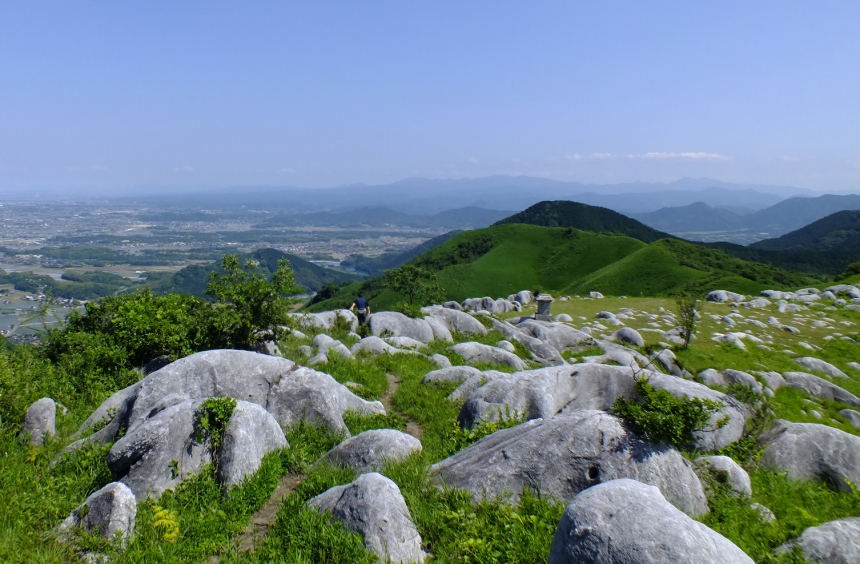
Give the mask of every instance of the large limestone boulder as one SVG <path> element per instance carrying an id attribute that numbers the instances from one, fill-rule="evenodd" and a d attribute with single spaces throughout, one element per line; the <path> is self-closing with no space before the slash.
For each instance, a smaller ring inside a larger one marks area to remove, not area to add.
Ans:
<path id="1" fill-rule="evenodd" d="M 510 413 L 529 419 L 541 418 L 548 419 L 561 412 L 566 413 L 581 409 L 610 410 L 618 397 L 634 398 L 635 376 L 645 377 L 656 390 L 665 390 L 676 397 L 699 398 L 720 402 L 724 407 L 712 416 L 705 428 L 695 434 L 695 447 L 707 451 L 718 450 L 741 438 L 748 414 L 745 406 L 732 397 L 698 383 L 648 370 L 635 373 L 632 367 L 586 363 L 525 371 L 491 379 L 470 393 L 459 415 L 462 426 L 472 427 L 486 420 L 495 420 Z"/>
<path id="2" fill-rule="evenodd" d="M 383 470 L 386 459 L 399 464 L 413 454 L 422 451 L 421 441 L 411 435 L 392 429 L 379 429 L 366 431 L 345 440 L 322 456 L 320 461 L 326 461 L 336 466 L 351 468 L 358 474 Z"/>
<path id="3" fill-rule="evenodd" d="M 52 437 L 56 435 L 56 402 L 50 398 L 42 398 L 31 405 L 26 412 L 21 431 L 21 436 L 23 440 L 28 440 L 31 445 L 37 446 L 41 446 L 47 437 Z"/>
<path id="4" fill-rule="evenodd" d="M 533 359 L 547 366 L 556 366 L 566 364 L 559 351 L 548 342 L 544 341 L 529 334 L 505 321 L 501 321 L 492 319 L 493 329 L 497 330 L 509 340 L 514 340 L 525 346 L 531 354 Z"/>
<path id="5" fill-rule="evenodd" d="M 860 399 L 846 390 L 822 378 L 809 374 L 801 372 L 785 372 L 783 376 L 788 385 L 801 390 L 813 397 L 841 402 L 855 407 L 860 406 Z"/>
<path id="6" fill-rule="evenodd" d="M 751 374 L 741 371 L 729 369 L 721 371 L 717 371 L 712 369 L 708 369 L 701 372 L 698 376 L 704 384 L 727 387 L 733 384 L 738 384 L 746 386 L 757 392 L 761 393 L 762 386 Z"/>
<path id="7" fill-rule="evenodd" d="M 753 560 L 726 538 L 702 524 L 690 518 L 667 501 L 658 488 L 630 479 L 618 479 L 592 487 L 577 495 L 567 508 L 558 526 L 551 546 L 548 564 L 598 564 L 693 563 L 752 564 Z"/>
<path id="8" fill-rule="evenodd" d="M 844 295 L 848 297 L 853 299 L 860 298 L 860 290 L 858 287 L 846 284 L 841 284 L 837 285 L 831 286 L 824 291 L 830 292 L 836 295 Z"/>
<path id="9" fill-rule="evenodd" d="M 218 463 L 218 474 L 220 482 L 230 487 L 238 484 L 258 470 L 265 455 L 271 452 L 289 447 L 283 431 L 273 416 L 257 404 L 239 401 L 236 406 L 223 434 Z"/>
<path id="10" fill-rule="evenodd" d="M 191 401 L 175 395 L 165 398 L 164 404 L 154 406 L 151 415 L 131 429 L 113 445 L 108 455 L 108 465 L 114 477 L 129 487 L 137 499 L 158 498 L 166 490 L 173 489 L 188 477 L 199 473 L 204 466 L 214 461 L 211 446 L 203 436 L 199 443 L 195 426 L 196 412 L 202 401 Z"/>
<path id="11" fill-rule="evenodd" d="M 818 371 L 832 377 L 847 378 L 847 376 L 844 372 L 827 362 L 813 357 L 801 357 L 799 358 L 794 358 L 795 362 L 808 369 Z"/>
<path id="12" fill-rule="evenodd" d="M 747 472 L 736 462 L 728 456 L 716 455 L 701 457 L 695 460 L 693 464 L 696 471 L 700 476 L 707 474 L 714 481 L 726 484 L 733 496 L 748 498 L 752 496 L 751 480 Z M 705 479 L 706 492 L 710 495 L 709 481 Z"/>
<path id="13" fill-rule="evenodd" d="M 514 300 L 524 305 L 531 304 L 534 300 L 535 296 L 531 291 L 523 290 L 515 294 Z"/>
<path id="14" fill-rule="evenodd" d="M 461 383 L 474 376 L 481 376 L 481 371 L 471 366 L 452 366 L 428 372 L 422 379 L 422 383 L 427 384 L 435 384 L 443 382 L 450 382 Z"/>
<path id="15" fill-rule="evenodd" d="M 808 528 L 796 539 L 782 546 L 780 551 L 787 551 L 798 545 L 807 561 L 814 564 L 855 564 L 860 562 L 860 518 L 854 517 L 831 521 L 815 527 Z"/>
<path id="16" fill-rule="evenodd" d="M 444 318 L 431 315 L 427 315 L 424 319 L 430 326 L 435 340 L 449 342 L 453 342 L 453 337 L 446 320 Z"/>
<path id="17" fill-rule="evenodd" d="M 846 418 L 849 422 L 854 428 L 860 429 L 860 412 L 855 410 L 847 409 L 839 410 L 839 414 Z"/>
<path id="18" fill-rule="evenodd" d="M 397 312 L 380 312 L 369 315 L 368 324 L 372 335 L 379 336 L 386 334 L 396 337 L 408 337 L 424 343 L 430 343 L 434 338 L 432 327 L 423 319 L 413 319 Z"/>
<path id="19" fill-rule="evenodd" d="M 341 521 L 347 529 L 360 534 L 364 539 L 366 548 L 375 554 L 384 562 L 401 563 L 424 562 L 426 555 L 421 549 L 422 540 L 413 522 L 408 508 L 396 484 L 387 478 L 375 472 L 361 475 L 352 483 L 332 488 L 308 501 L 308 505 L 324 511 L 330 511 L 333 517 Z"/>
<path id="20" fill-rule="evenodd" d="M 701 515 L 708 511 L 704 490 L 690 465 L 673 447 L 653 444 L 629 432 L 618 418 L 601 411 L 583 410 L 549 419 L 534 420 L 492 434 L 454 455 L 432 466 L 430 470 L 436 481 L 444 485 L 469 490 L 476 501 L 486 495 L 493 498 L 510 497 L 516 501 L 525 487 L 562 500 L 570 500 L 581 491 L 601 483 L 623 477 L 635 479 L 657 486 L 670 502 L 691 515 Z"/>
<path id="21" fill-rule="evenodd" d="M 719 303 L 734 302 L 742 302 L 745 300 L 745 296 L 736 293 L 723 290 L 716 290 L 706 294 L 706 301 Z"/>
<path id="22" fill-rule="evenodd" d="M 471 364 L 483 363 L 502 364 L 506 365 L 516 370 L 524 370 L 528 367 L 517 355 L 496 347 L 475 342 L 468 342 L 454 345 L 448 348 L 463 357 L 465 361 Z"/>
<path id="23" fill-rule="evenodd" d="M 526 320 L 516 325 L 517 329 L 530 336 L 538 339 L 549 344 L 558 351 L 562 352 L 570 348 L 585 345 L 593 344 L 594 340 L 591 336 L 560 322 L 541 322 L 533 320 Z"/>
<path id="24" fill-rule="evenodd" d="M 445 307 L 431 306 L 422 308 L 422 313 L 443 320 L 450 332 L 457 332 L 465 334 L 478 334 L 482 335 L 487 334 L 487 329 L 474 317 L 462 311 Z"/>
<path id="25" fill-rule="evenodd" d="M 152 414 L 165 398 L 172 397 L 196 401 L 219 395 L 227 396 L 263 406 L 284 429 L 303 419 L 313 424 L 325 425 L 336 431 L 348 433 L 342 417 L 345 411 L 350 410 L 365 414 L 384 414 L 385 410 L 380 402 L 368 402 L 357 396 L 330 376 L 309 368 L 299 367 L 290 360 L 240 350 L 213 350 L 194 354 L 179 360 L 151 374 L 134 386 L 108 399 L 87 421 L 81 430 L 99 420 L 111 419 L 109 426 L 116 431 L 107 440 L 115 438 L 120 426 L 113 423 L 120 420 L 130 431 Z"/>
<path id="26" fill-rule="evenodd" d="M 375 356 L 382 354 L 394 354 L 404 352 L 404 351 L 392 346 L 379 337 L 371 336 L 362 339 L 351 348 L 351 354 L 356 355 L 363 351 Z"/>
<path id="27" fill-rule="evenodd" d="M 644 340 L 639 332 L 634 329 L 627 327 L 625 327 L 615 332 L 610 338 L 612 340 L 639 347 L 644 346 Z"/>
<path id="28" fill-rule="evenodd" d="M 348 330 L 352 331 L 356 331 L 358 326 L 358 320 L 356 315 L 348 309 L 336 310 L 318 313 L 301 313 L 291 314 L 292 318 L 297 321 L 299 325 L 302 329 L 310 331 L 314 330 L 331 331 L 337 323 L 338 316 L 342 320 L 341 323 L 345 323 L 349 326 Z"/>
<path id="29" fill-rule="evenodd" d="M 817 479 L 826 481 L 843 491 L 852 491 L 848 481 L 854 484 L 860 483 L 860 437 L 825 425 L 808 423 L 793 423 L 783 420 L 777 420 L 773 428 L 758 439 L 765 448 L 761 461 L 762 466 L 768 466 L 787 471 L 789 477 L 800 480 L 808 480 Z"/>
<path id="30" fill-rule="evenodd" d="M 633 371 L 627 367 L 592 364 L 583 364 L 544 368 L 514 373 L 491 379 L 471 393 L 462 408 L 459 418 L 463 427 L 473 427 L 484 421 L 493 421 L 516 415 L 528 420 L 535 419 L 550 419 L 563 410 L 594 409 L 609 410 L 618 396 L 627 397 L 632 396 L 634 383 Z"/>
<path id="31" fill-rule="evenodd" d="M 125 541 L 133 533 L 135 526 L 137 506 L 136 499 L 132 491 L 124 484 L 117 482 L 112 482 L 87 497 L 83 504 L 77 507 L 56 529 L 58 537 L 61 541 L 69 540 L 75 529 L 79 529 L 85 533 L 96 534 L 105 539 L 112 540 L 116 538 Z"/>

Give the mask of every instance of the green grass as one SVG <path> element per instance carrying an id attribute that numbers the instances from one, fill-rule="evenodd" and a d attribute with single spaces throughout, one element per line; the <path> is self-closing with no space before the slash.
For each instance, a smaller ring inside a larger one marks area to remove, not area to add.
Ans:
<path id="1" fill-rule="evenodd" d="M 773 549 L 798 536 L 807 528 L 840 518 L 857 515 L 860 504 L 860 496 L 857 492 L 847 493 L 834 491 L 819 481 L 800 482 L 792 480 L 781 474 L 754 468 L 750 473 L 753 495 L 751 501 L 732 497 L 723 492 L 708 500 L 712 512 L 701 519 L 704 523 L 734 542 L 757 562 L 766 563 L 790 563 L 805 562 L 797 554 L 787 554 L 777 558 L 772 555 Z M 776 521 L 768 522 L 761 519 L 758 512 L 749 505 L 754 502 L 759 503 L 770 509 L 776 517 Z"/>

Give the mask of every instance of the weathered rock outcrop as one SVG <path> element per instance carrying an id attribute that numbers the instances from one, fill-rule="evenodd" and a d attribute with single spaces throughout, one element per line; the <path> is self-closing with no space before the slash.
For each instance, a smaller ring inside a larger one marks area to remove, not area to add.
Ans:
<path id="1" fill-rule="evenodd" d="M 695 563 L 752 564 L 753 560 L 726 538 L 684 514 L 667 501 L 657 488 L 634 480 L 620 479 L 595 486 L 579 494 L 567 508 L 556 530 L 547 564 L 596 564 Z"/>
<path id="2" fill-rule="evenodd" d="M 802 480 L 818 479 L 826 481 L 843 491 L 852 491 L 847 481 L 856 484 L 860 483 L 860 437 L 825 425 L 809 423 L 793 423 L 783 420 L 777 420 L 775 426 L 759 438 L 759 442 L 765 447 L 761 462 L 762 466 L 771 466 L 788 472 L 790 478 Z"/>
<path id="3" fill-rule="evenodd" d="M 324 511 L 330 511 L 333 517 L 341 521 L 347 529 L 359 533 L 364 539 L 366 548 L 375 554 L 384 562 L 400 563 L 423 562 L 427 556 L 421 549 L 422 540 L 398 487 L 393 481 L 377 473 L 368 473 L 360 476 L 352 483 L 330 489 L 308 501 L 309 505 Z"/>
<path id="4" fill-rule="evenodd" d="M 496 432 L 454 455 L 432 466 L 430 472 L 440 484 L 469 490 L 476 501 L 487 495 L 494 498 L 510 496 L 516 501 L 525 487 L 567 501 L 581 491 L 600 483 L 622 477 L 633 478 L 659 487 L 669 501 L 692 516 L 708 512 L 704 491 L 690 465 L 675 449 L 665 445 L 655 445 L 629 432 L 616 417 L 601 411 L 583 410 L 549 419 L 532 420 L 515 427 Z"/>
<path id="5" fill-rule="evenodd" d="M 459 332 L 465 334 L 487 334 L 487 329 L 473 316 L 459 310 L 435 306 L 426 307 L 421 310 L 425 315 L 430 315 L 444 321 L 450 332 Z"/>
<path id="6" fill-rule="evenodd" d="M 380 429 L 366 431 L 345 440 L 322 456 L 320 461 L 326 461 L 336 466 L 351 468 L 358 474 L 382 470 L 386 460 L 400 463 L 413 454 L 422 451 L 421 442 L 416 438 L 408 434 L 392 429 Z"/>
<path id="7" fill-rule="evenodd" d="M 424 343 L 430 343 L 434 338 L 432 327 L 423 319 L 414 319 L 397 312 L 381 312 L 370 315 L 368 319 L 368 326 L 373 336 L 380 336 L 387 334 L 396 337 L 408 337 Z"/>
<path id="8" fill-rule="evenodd" d="M 289 447 L 283 431 L 273 416 L 260 406 L 246 402 L 238 402 L 223 434 L 218 463 L 218 474 L 220 482 L 228 486 L 235 486 L 258 470 L 264 456 L 268 453 Z"/>
<path id="9" fill-rule="evenodd" d="M 137 504 L 133 492 L 124 484 L 117 482 L 112 482 L 87 497 L 84 503 L 77 507 L 56 529 L 59 541 L 67 541 L 75 529 L 79 529 L 86 533 L 97 534 L 105 539 L 112 540 L 117 537 L 124 542 L 134 531 L 136 519 Z"/>
<path id="10" fill-rule="evenodd" d="M 751 480 L 747 472 L 730 457 L 718 455 L 720 456 L 707 456 L 696 459 L 693 465 L 699 475 L 709 474 L 711 479 L 719 483 L 725 483 L 734 496 L 748 498 L 752 496 Z M 707 480 L 704 481 L 706 492 L 710 495 L 711 491 Z"/>
<path id="11" fill-rule="evenodd" d="M 41 446 L 46 438 L 56 436 L 56 402 L 50 398 L 43 398 L 30 405 L 25 415 L 21 431 L 21 436 L 23 440 L 28 440 L 31 445 L 37 446 Z"/>
<path id="12" fill-rule="evenodd" d="M 799 546 L 806 560 L 814 564 L 855 564 L 860 562 L 860 518 L 854 517 L 831 521 L 815 527 L 808 528 L 796 539 L 779 548 L 783 551 L 791 550 L 795 546 Z"/>
<path id="13" fill-rule="evenodd" d="M 841 402 L 855 407 L 860 406 L 860 399 L 846 390 L 822 378 L 809 374 L 801 372 L 785 372 L 783 376 L 788 385 L 801 390 L 813 397 Z"/>
<path id="14" fill-rule="evenodd" d="M 526 364 L 516 355 L 500 348 L 475 342 L 468 342 L 454 345 L 448 348 L 463 357 L 465 361 L 472 364 L 483 363 L 504 364 L 516 370 L 523 370 L 527 368 Z"/>
<path id="15" fill-rule="evenodd" d="M 847 378 L 846 374 L 831 364 L 825 361 L 812 357 L 800 357 L 793 360 L 805 368 L 818 371 L 832 377 Z"/>

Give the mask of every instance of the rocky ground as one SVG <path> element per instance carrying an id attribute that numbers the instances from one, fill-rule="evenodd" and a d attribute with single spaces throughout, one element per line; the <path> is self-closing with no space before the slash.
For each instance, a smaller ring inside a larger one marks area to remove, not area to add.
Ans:
<path id="1" fill-rule="evenodd" d="M 25 417 L 25 438 L 52 456 L 45 472 L 61 473 L 82 462 L 104 469 L 63 522 L 53 523 L 44 537 L 60 557 L 123 562 L 155 561 L 418 562 L 860 562 L 860 311 L 860 289 L 847 287 L 766 292 L 753 298 L 716 290 L 699 309 L 699 325 L 690 349 L 683 349 L 674 301 L 653 298 L 555 297 L 552 321 L 535 321 L 533 296 L 527 291 L 502 299 L 480 298 L 423 309 L 419 320 L 391 312 L 375 313 L 363 328 L 349 311 L 295 315 L 291 337 L 255 351 L 207 351 L 171 363 L 108 399 L 74 432 L 64 430 L 62 408 L 48 398 L 35 403 Z M 685 445 L 651 441 L 618 416 L 617 402 L 638 399 L 638 380 L 675 398 L 700 398 L 716 406 L 708 421 Z"/>

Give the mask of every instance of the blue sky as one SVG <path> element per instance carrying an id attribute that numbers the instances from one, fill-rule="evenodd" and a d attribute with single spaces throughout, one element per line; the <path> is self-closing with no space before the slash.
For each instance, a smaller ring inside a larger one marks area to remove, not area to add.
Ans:
<path id="1" fill-rule="evenodd" d="M 689 176 L 839 190 L 860 189 L 860 2 L 723 1 L 719 2 L 86 2 L 0 2 L 0 190 L 32 187 L 81 188 L 120 191 L 142 185 L 205 187 L 254 184 L 328 186 L 356 182 L 383 183 L 413 176 L 448 178 L 520 174 L 586 182 L 667 181 Z"/>

